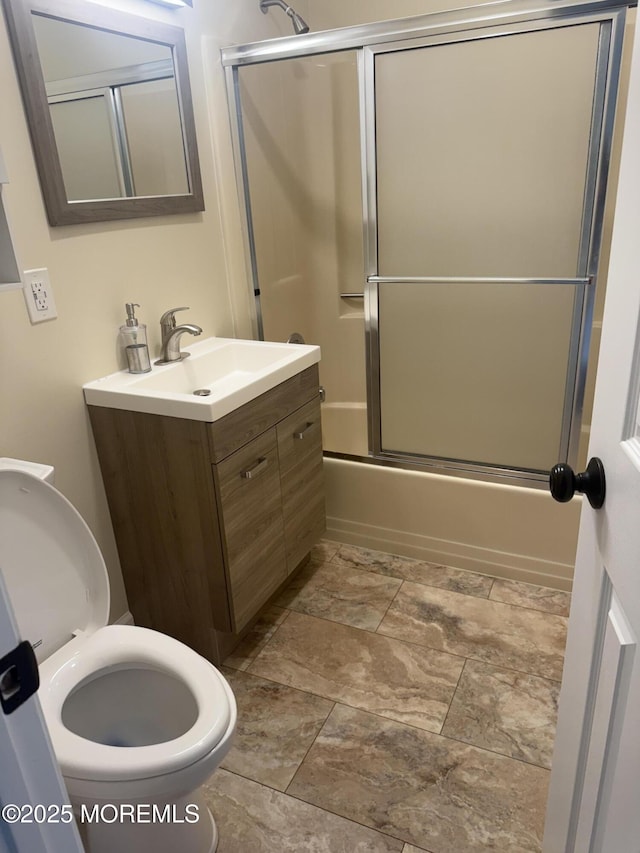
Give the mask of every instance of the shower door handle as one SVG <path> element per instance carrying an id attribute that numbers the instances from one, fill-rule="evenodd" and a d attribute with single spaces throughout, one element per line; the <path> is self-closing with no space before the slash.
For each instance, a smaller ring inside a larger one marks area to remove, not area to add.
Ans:
<path id="1" fill-rule="evenodd" d="M 585 494 L 591 506 L 595 509 L 602 508 L 606 492 L 606 482 L 603 462 L 597 457 L 593 457 L 589 462 L 585 471 L 576 475 L 571 467 L 564 463 L 559 463 L 552 468 L 549 479 L 549 484 L 552 497 L 559 502 L 569 502 L 576 492 Z"/>

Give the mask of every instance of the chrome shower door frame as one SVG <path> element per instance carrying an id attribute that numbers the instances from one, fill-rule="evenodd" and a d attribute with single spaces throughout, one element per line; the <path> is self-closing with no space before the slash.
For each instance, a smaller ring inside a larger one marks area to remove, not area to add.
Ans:
<path id="1" fill-rule="evenodd" d="M 476 479 L 545 488 L 547 476 L 541 473 L 424 456 L 386 453 L 381 446 L 378 286 L 382 282 L 377 265 L 377 217 L 375 160 L 375 96 L 374 63 L 377 53 L 589 23 L 601 23 L 596 76 L 595 98 L 602 110 L 594 110 L 578 273 L 576 278 L 552 280 L 554 284 L 576 286 L 562 432 L 557 458 L 575 463 L 579 443 L 596 282 L 603 227 L 605 194 L 610 158 L 626 9 L 637 2 L 622 4 L 617 0 L 545 0 L 535 3 L 528 0 L 497 1 L 461 9 L 232 46 L 221 50 L 231 119 L 231 130 L 248 277 L 255 302 L 254 331 L 257 337 L 263 338 L 260 294 L 238 75 L 241 66 L 347 51 L 357 51 L 359 86 L 363 210 L 365 343 L 367 354 L 367 401 L 370 456 L 360 461 Z M 513 280 L 531 283 L 553 283 L 548 279 Z M 349 454 L 331 453 L 335 456 L 350 458 Z M 428 286 L 429 276 L 420 281 Z"/>
<path id="2" fill-rule="evenodd" d="M 363 50 L 363 73 L 361 80 L 363 175 L 363 198 L 365 230 L 365 314 L 367 361 L 367 408 L 370 452 L 375 459 L 406 467 L 427 469 L 436 472 L 541 488 L 546 488 L 549 475 L 545 472 L 393 451 L 383 447 L 380 378 L 380 340 L 379 285 L 392 283 L 428 286 L 435 284 L 518 284 L 573 286 L 575 290 L 561 433 L 556 459 L 575 465 L 578 454 L 599 257 L 602 240 L 606 184 L 609 169 L 626 8 L 617 7 L 592 13 L 581 7 L 532 12 L 530 19 L 497 26 L 488 26 L 487 22 L 406 41 L 367 46 Z M 589 24 L 600 24 L 589 150 L 578 264 L 576 278 L 400 277 L 380 276 L 378 264 L 378 232 L 376 146 L 375 60 L 382 53 L 465 42 Z"/>

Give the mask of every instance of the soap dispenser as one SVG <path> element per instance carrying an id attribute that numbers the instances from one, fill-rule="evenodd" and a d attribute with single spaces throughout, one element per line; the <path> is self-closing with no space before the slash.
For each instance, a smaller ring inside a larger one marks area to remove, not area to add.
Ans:
<path id="1" fill-rule="evenodd" d="M 126 303 L 127 318 L 125 325 L 120 327 L 120 334 L 125 350 L 129 372 L 134 374 L 145 373 L 151 371 L 151 366 L 147 342 L 146 325 L 140 324 L 135 316 L 135 308 L 140 306 L 136 303 Z"/>

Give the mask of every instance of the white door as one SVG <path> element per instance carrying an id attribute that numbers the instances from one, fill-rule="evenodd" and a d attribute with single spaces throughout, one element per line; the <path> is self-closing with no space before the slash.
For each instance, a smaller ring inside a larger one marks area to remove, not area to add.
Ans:
<path id="1" fill-rule="evenodd" d="M 606 477 L 606 496 L 603 508 L 595 511 L 584 498 L 583 502 L 575 579 L 544 841 L 544 853 L 638 853 L 640 849 L 640 579 L 640 47 L 640 29 L 636 30 L 616 213 L 590 449 L 590 455 L 602 459 Z"/>
<path id="2" fill-rule="evenodd" d="M 82 853 L 83 848 L 72 815 L 67 793 L 55 758 L 38 699 L 36 694 L 7 715 L 0 709 L 0 853 Z M 19 643 L 20 639 L 3 577 L 0 570 L 0 660 L 9 654 Z M 5 683 L 3 693 L 8 694 Z"/>

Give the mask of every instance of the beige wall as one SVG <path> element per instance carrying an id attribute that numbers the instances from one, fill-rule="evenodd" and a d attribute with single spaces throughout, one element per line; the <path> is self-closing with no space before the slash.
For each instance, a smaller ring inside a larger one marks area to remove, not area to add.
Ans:
<path id="1" fill-rule="evenodd" d="M 110 521 L 80 385 L 123 366 L 116 347 L 118 327 L 123 321 L 125 301 L 140 302 L 139 316 L 148 323 L 152 356 L 157 352 L 159 341 L 158 320 L 162 311 L 176 305 L 191 305 L 187 318 L 203 326 L 205 335 L 249 334 L 248 302 L 241 246 L 224 88 L 216 54 L 218 45 L 284 34 L 289 23 L 284 15 L 261 15 L 254 0 L 199 0 L 195 9 L 173 13 L 139 0 L 122 0 L 113 4 L 124 10 L 184 26 L 186 30 L 206 207 L 204 214 L 52 228 L 47 224 L 4 21 L 0 15 L 0 141 L 10 181 L 2 193 L 21 269 L 48 267 L 58 309 L 58 319 L 31 326 L 20 290 L 0 293 L 0 454 L 49 463 L 56 467 L 56 486 L 77 506 L 98 539 L 110 572 L 113 619 L 126 611 L 126 601 Z M 203 53 L 209 76 L 207 81 L 203 72 Z"/>
<path id="2" fill-rule="evenodd" d="M 308 0 L 309 7 L 307 20 L 312 30 L 322 30 L 355 25 L 390 19 L 395 19 L 479 5 L 483 4 L 478 0 L 466 0 L 462 3 L 455 0 L 365 0 L 315 0 Z"/>

